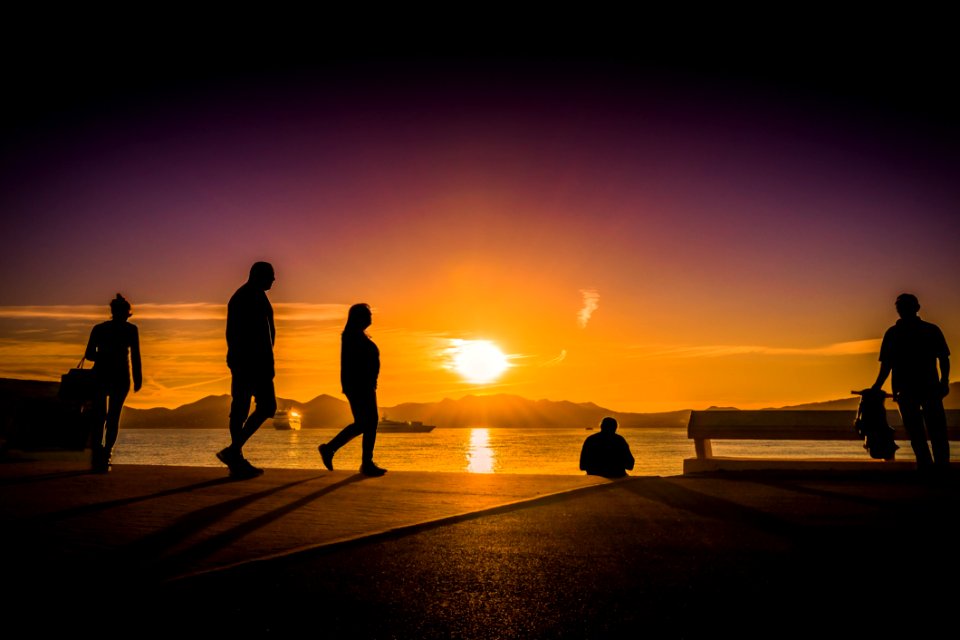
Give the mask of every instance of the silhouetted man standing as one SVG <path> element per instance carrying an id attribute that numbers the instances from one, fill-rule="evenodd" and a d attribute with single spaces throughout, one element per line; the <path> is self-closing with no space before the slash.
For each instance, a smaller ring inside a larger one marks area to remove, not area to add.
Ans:
<path id="1" fill-rule="evenodd" d="M 901 320 L 885 332 L 880 351 L 880 370 L 873 388 L 879 390 L 892 370 L 892 390 L 899 407 L 904 426 L 909 434 L 919 470 L 927 471 L 933 468 L 948 469 L 950 455 L 945 413 L 942 400 L 949 392 L 949 352 L 943 333 L 936 325 L 921 320 L 917 314 L 921 307 L 915 295 L 904 293 L 897 297 L 896 308 Z M 927 444 L 927 434 L 932 446 L 933 456 Z"/>
<path id="2" fill-rule="evenodd" d="M 271 289 L 275 276 L 272 265 L 266 262 L 257 262 L 251 268 L 248 281 L 237 290 L 228 303 L 226 335 L 228 348 L 227 363 L 232 373 L 230 423 L 231 445 L 216 454 L 218 459 L 228 466 L 232 477 L 247 478 L 262 474 L 262 470 L 255 467 L 243 457 L 242 448 L 265 420 L 275 415 L 277 407 L 274 385 L 275 373 L 273 351 L 275 332 L 272 306 L 266 294 Z M 252 397 L 256 403 L 253 413 L 249 414 Z"/>

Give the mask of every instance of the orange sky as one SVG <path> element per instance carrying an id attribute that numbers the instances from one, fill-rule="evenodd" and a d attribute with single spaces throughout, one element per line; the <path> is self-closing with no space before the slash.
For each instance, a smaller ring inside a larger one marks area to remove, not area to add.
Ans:
<path id="1" fill-rule="evenodd" d="M 507 392 L 529 397 L 593 402 L 617 411 L 651 411 L 726 405 L 761 407 L 844 397 L 850 389 L 868 386 L 875 375 L 879 334 L 850 335 L 847 342 L 817 343 L 804 337 L 771 341 L 744 335 L 740 342 L 714 342 L 709 335 L 687 332 L 678 340 L 650 332 L 648 340 L 637 339 L 631 306 L 600 296 L 584 327 L 583 293 L 573 292 L 565 309 L 534 302 L 515 313 L 483 318 L 487 331 L 476 330 L 474 314 L 468 307 L 462 317 L 436 324 L 389 311 L 404 308 L 396 299 L 374 307 L 374 323 L 369 332 L 381 349 L 383 364 L 379 400 L 386 406 L 406 401 L 431 401 L 473 393 Z M 224 361 L 223 319 L 226 305 L 145 305 L 135 306 L 133 319 L 141 330 L 145 389 L 129 398 L 131 407 L 176 406 L 209 394 L 229 393 L 229 377 Z M 347 305 L 305 305 L 277 303 L 277 388 L 279 396 L 304 402 L 321 393 L 338 395 L 339 335 Z M 105 315 L 97 307 L 71 307 L 15 309 L 7 307 L 3 324 L 28 327 L 10 332 L 2 345 L 4 376 L 52 379 L 80 358 L 89 327 Z M 507 354 L 511 365 L 499 380 L 486 384 L 470 384 L 452 367 L 450 352 L 452 339 L 489 339 Z M 546 313 L 541 317 L 529 312 L 535 307 Z M 41 310 L 53 317 L 39 317 Z"/>

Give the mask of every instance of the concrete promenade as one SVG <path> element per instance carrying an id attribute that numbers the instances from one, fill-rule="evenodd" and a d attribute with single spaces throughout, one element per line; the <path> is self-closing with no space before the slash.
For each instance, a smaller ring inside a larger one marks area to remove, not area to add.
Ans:
<path id="1" fill-rule="evenodd" d="M 181 633 L 227 633 L 244 637 L 397 638 L 553 638 L 767 636 L 803 636 L 820 628 L 878 635 L 957 627 L 951 612 L 956 596 L 959 484 L 956 477 L 925 483 L 911 474 L 800 476 L 773 474 L 630 478 L 613 482 L 593 477 L 396 472 L 372 480 L 349 471 L 272 470 L 253 480 L 231 482 L 219 468 L 116 466 L 110 475 L 89 475 L 77 462 L 0 463 L 0 528 L 3 542 L 4 626 L 22 633 L 91 628 L 100 637 Z"/>

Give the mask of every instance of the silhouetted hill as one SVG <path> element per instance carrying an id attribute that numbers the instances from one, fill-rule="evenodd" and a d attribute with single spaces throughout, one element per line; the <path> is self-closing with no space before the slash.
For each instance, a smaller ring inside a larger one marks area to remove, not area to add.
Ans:
<path id="1" fill-rule="evenodd" d="M 303 428 L 343 427 L 353 421 L 348 402 L 329 395 L 322 394 L 304 404 L 290 403 L 301 412 Z M 286 406 L 281 402 L 280 407 Z"/>
<path id="2" fill-rule="evenodd" d="M 592 403 L 575 403 L 567 401 L 531 400 L 512 395 L 500 394 L 486 396 L 469 395 L 457 400 L 447 398 L 437 403 L 406 403 L 382 409 L 382 413 L 395 420 L 417 420 L 440 427 L 454 428 L 478 426 L 540 428 L 547 427 L 596 427 L 604 416 L 614 416 L 622 427 L 686 426 L 690 411 L 681 411 L 657 413 L 629 413 L 612 411 Z"/>
<path id="3" fill-rule="evenodd" d="M 206 396 L 200 400 L 173 409 L 165 408 L 138 409 L 125 407 L 122 418 L 122 427 L 127 428 L 226 428 L 228 424 L 231 399 L 229 395 Z M 352 419 L 348 403 L 328 395 L 321 395 L 306 403 L 302 403 L 278 397 L 278 406 L 282 409 L 295 409 L 301 413 L 303 428 L 317 428 L 327 426 L 345 425 Z M 269 422 L 264 426 L 270 426 Z"/>
<path id="4" fill-rule="evenodd" d="M 854 397 L 827 401 L 772 408 L 774 410 L 856 410 L 859 404 L 859 395 Z M 895 405 L 891 400 L 890 404 Z"/>
<path id="5" fill-rule="evenodd" d="M 859 403 L 859 396 L 850 395 L 852 397 L 841 399 L 812 403 L 807 403 L 793 406 L 781 407 L 778 409 L 799 410 L 857 410 Z M 945 409 L 960 409 L 960 383 L 955 382 L 950 384 L 950 394 L 944 400 L 944 405 Z M 896 404 L 891 399 L 888 403 L 888 408 L 896 408 Z"/>
<path id="6" fill-rule="evenodd" d="M 225 395 L 207 396 L 195 402 L 186 404 L 174 409 L 160 407 L 148 409 L 137 409 L 129 407 L 124 407 L 121 419 L 121 428 L 207 428 L 226 427 L 229 414 L 230 396 Z"/>
<path id="7" fill-rule="evenodd" d="M 686 427 L 690 410 L 653 413 L 634 413 L 613 411 L 592 403 L 577 403 L 566 401 L 532 400 L 509 394 L 480 396 L 469 395 L 459 399 L 448 398 L 432 403 L 404 403 L 391 407 L 381 407 L 381 414 L 395 420 L 419 421 L 445 428 L 471 427 L 478 426 L 531 428 L 571 427 L 576 428 L 596 427 L 604 416 L 614 416 L 624 428 L 665 427 Z M 165 408 L 137 409 L 125 406 L 122 418 L 122 428 L 227 428 L 230 400 L 228 394 L 208 397 L 173 409 Z M 16 426 L 37 420 L 40 414 L 56 416 L 56 394 L 60 383 L 29 380 L 0 379 L 0 403 L 3 409 L 4 432 L 8 437 L 22 429 Z M 296 409 L 301 412 L 303 428 L 338 428 L 349 423 L 352 418 L 347 401 L 324 394 L 304 403 L 280 398 L 277 403 L 281 408 Z M 860 398 L 852 395 L 848 398 L 776 408 L 786 410 L 855 410 Z M 946 409 L 960 409 L 960 383 L 954 383 L 945 402 Z"/>
<path id="8" fill-rule="evenodd" d="M 436 403 L 406 403 L 392 407 L 381 407 L 381 413 L 391 419 L 417 421 L 446 428 L 481 426 L 504 427 L 596 427 L 604 416 L 610 415 L 617 418 L 622 427 L 685 426 L 689 412 L 681 411 L 650 414 L 615 412 L 591 403 L 576 403 L 564 401 L 530 400 L 516 396 L 502 394 L 489 396 L 467 396 L 458 400 L 448 398 Z M 125 407 L 122 420 L 124 428 L 225 428 L 229 412 L 230 396 L 223 395 L 208 397 L 175 409 L 159 408 L 141 410 Z M 278 399 L 280 408 L 295 408 L 301 412 L 303 429 L 343 427 L 352 420 L 348 402 L 328 395 L 321 395 L 306 403 Z"/>

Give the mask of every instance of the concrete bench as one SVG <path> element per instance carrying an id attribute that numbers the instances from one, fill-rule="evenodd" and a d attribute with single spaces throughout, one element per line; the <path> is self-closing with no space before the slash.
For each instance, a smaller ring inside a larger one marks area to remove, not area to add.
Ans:
<path id="1" fill-rule="evenodd" d="M 715 471 L 786 470 L 834 471 L 877 470 L 889 471 L 915 468 L 915 463 L 898 410 L 887 410 L 888 423 L 895 429 L 895 438 L 902 448 L 898 451 L 905 459 L 888 461 L 871 459 L 865 449 L 861 458 L 849 457 L 818 458 L 760 457 L 719 457 L 713 455 L 712 444 L 714 440 L 737 441 L 863 441 L 854 428 L 857 411 L 756 410 L 709 410 L 691 412 L 688 424 L 688 437 L 693 440 L 696 457 L 684 459 L 684 474 Z M 960 440 L 960 410 L 947 410 L 948 438 L 954 441 Z M 952 466 L 960 466 L 960 461 L 952 460 Z"/>

